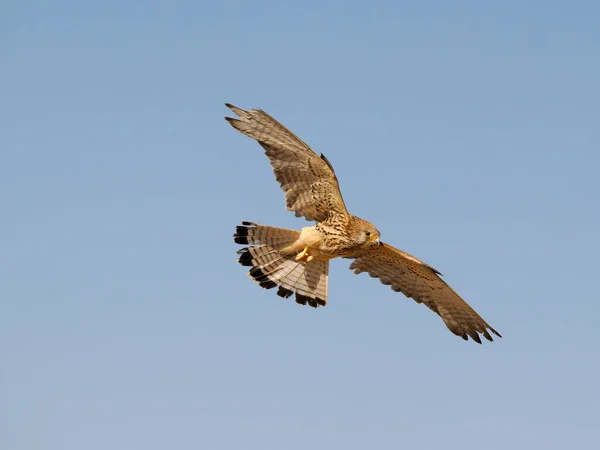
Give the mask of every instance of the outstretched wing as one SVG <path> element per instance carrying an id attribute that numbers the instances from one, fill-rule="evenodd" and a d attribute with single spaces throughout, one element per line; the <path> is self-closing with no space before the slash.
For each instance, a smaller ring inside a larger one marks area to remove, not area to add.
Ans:
<path id="1" fill-rule="evenodd" d="M 277 180 L 285 193 L 286 209 L 294 212 L 297 217 L 304 216 L 307 220 L 320 222 L 335 214 L 348 215 L 339 187 L 337 178 L 331 165 L 324 155 L 319 156 L 306 144 L 285 127 L 273 118 L 261 110 L 253 109 L 246 111 L 229 104 L 226 104 L 240 119 L 226 117 L 227 121 L 236 129 L 242 133 L 258 141 L 265 150 L 275 174 Z"/>
<path id="2" fill-rule="evenodd" d="M 450 331 L 466 340 L 470 336 L 474 341 L 481 343 L 479 332 L 489 341 L 493 340 L 488 330 L 500 337 L 502 336 L 487 323 L 453 290 L 438 276 L 439 272 L 410 255 L 387 244 L 370 247 L 353 261 L 349 268 L 357 274 L 365 271 L 372 277 L 379 278 L 382 283 L 390 286 L 394 291 L 403 293 L 408 297 L 426 305 L 441 317 Z"/>

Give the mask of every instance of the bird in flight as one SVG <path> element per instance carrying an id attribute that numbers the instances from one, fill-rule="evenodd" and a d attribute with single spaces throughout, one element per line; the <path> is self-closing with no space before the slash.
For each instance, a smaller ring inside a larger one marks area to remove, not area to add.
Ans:
<path id="1" fill-rule="evenodd" d="M 236 130 L 257 141 L 264 148 L 276 178 L 285 194 L 286 209 L 307 220 L 317 222 L 314 226 L 303 227 L 300 231 L 267 226 L 252 222 L 244 222 L 236 228 L 234 239 L 235 243 L 248 246 L 238 251 L 240 265 L 251 267 L 248 275 L 263 288 L 270 289 L 278 287 L 277 294 L 284 299 L 294 295 L 297 303 L 314 307 L 325 306 L 327 302 L 327 292 L 329 260 L 339 257 L 354 259 L 349 268 L 356 274 L 365 272 L 393 290 L 424 304 L 440 316 L 450 331 L 466 340 L 470 338 L 481 344 L 480 334 L 492 342 L 492 334 L 502 337 L 447 284 L 440 278 L 440 272 L 416 258 L 380 240 L 380 232 L 373 224 L 349 213 L 344 202 L 333 166 L 323 154 L 319 156 L 305 143 L 284 126 L 262 110 L 252 109 L 246 111 L 230 104 L 226 104 L 239 118 L 225 118 Z"/>

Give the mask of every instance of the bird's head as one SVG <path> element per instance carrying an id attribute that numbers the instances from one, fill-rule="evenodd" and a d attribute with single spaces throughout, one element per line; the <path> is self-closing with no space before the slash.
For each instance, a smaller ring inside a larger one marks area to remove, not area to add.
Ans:
<path id="1" fill-rule="evenodd" d="M 371 223 L 355 216 L 353 219 L 352 227 L 354 232 L 354 239 L 356 243 L 360 246 L 375 245 L 381 245 L 380 234 L 379 230 Z"/>

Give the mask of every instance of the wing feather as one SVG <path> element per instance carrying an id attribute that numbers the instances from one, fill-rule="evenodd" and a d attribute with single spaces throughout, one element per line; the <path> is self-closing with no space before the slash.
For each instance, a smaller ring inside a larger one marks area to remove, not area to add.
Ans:
<path id="1" fill-rule="evenodd" d="M 276 178 L 285 194 L 286 204 L 286 209 L 294 212 L 297 217 L 304 216 L 307 220 L 321 222 L 335 214 L 348 215 L 347 210 L 340 191 L 339 184 L 331 163 L 323 155 L 319 156 L 310 147 L 284 126 L 262 110 L 252 109 L 247 111 L 229 104 L 225 104 L 240 118 L 225 118 L 233 127 L 242 133 L 258 141 L 264 149 L 272 167 Z"/>
<path id="2" fill-rule="evenodd" d="M 365 271 L 372 277 L 379 278 L 382 283 L 390 286 L 394 291 L 403 293 L 408 297 L 427 306 L 441 317 L 450 331 L 466 340 L 470 337 L 476 342 L 481 343 L 479 333 L 489 340 L 493 340 L 488 330 L 497 336 L 502 336 L 484 320 L 447 284 L 439 276 L 437 271 L 414 257 L 387 244 L 383 244 L 368 248 L 353 261 L 349 268 L 357 274 Z"/>

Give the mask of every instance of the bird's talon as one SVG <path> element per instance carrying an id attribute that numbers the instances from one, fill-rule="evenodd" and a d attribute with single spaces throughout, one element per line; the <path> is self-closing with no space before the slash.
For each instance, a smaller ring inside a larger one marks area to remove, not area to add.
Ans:
<path id="1" fill-rule="evenodd" d="M 299 262 L 308 262 L 313 261 L 314 257 L 308 253 L 308 247 L 307 247 L 303 249 L 303 251 L 296 255 L 295 259 Z"/>
<path id="2" fill-rule="evenodd" d="M 295 256 L 296 261 L 302 261 L 306 260 L 308 251 L 308 248 L 304 248 L 303 251 L 296 255 L 296 258 Z"/>

